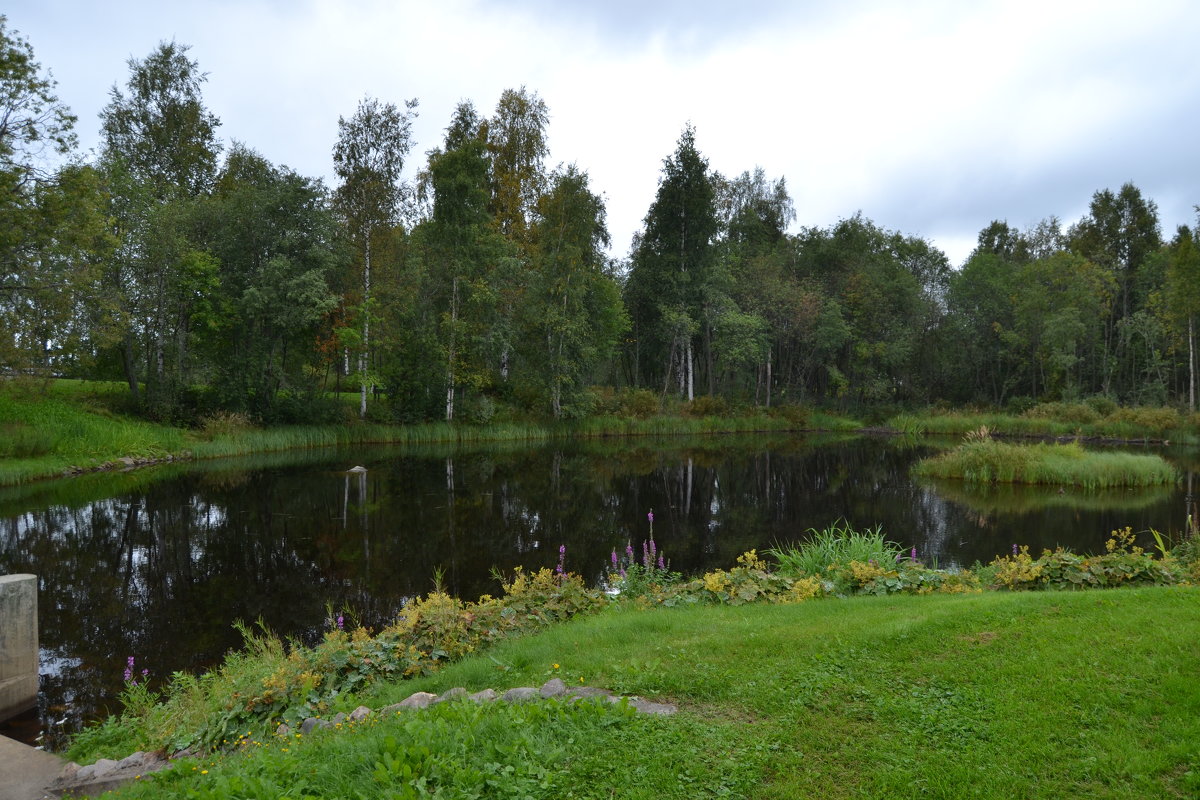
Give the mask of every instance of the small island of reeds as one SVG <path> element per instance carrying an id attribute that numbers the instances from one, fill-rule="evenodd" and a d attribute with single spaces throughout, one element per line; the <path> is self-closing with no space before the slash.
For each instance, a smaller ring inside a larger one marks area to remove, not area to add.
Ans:
<path id="1" fill-rule="evenodd" d="M 973 483 L 1012 483 L 1073 486 L 1089 489 L 1160 486 L 1174 483 L 1177 478 L 1176 470 L 1158 455 L 1121 452 L 1103 452 L 1086 450 L 1077 442 L 1062 444 L 1013 444 L 991 440 L 984 435 L 970 438 L 954 449 L 919 462 L 915 468 L 916 474 L 922 477 L 958 479 Z"/>

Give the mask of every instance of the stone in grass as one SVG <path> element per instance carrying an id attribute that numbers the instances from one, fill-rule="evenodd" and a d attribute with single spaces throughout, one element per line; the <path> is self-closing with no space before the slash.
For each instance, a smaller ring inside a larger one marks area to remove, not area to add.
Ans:
<path id="1" fill-rule="evenodd" d="M 118 788 L 142 775 L 161 770 L 169 766 L 169 762 L 160 755 L 138 751 L 120 760 L 102 759 L 93 764 L 82 767 L 72 762 L 67 765 L 48 789 L 54 796 L 94 796 Z"/>
<path id="2" fill-rule="evenodd" d="M 340 712 L 332 718 L 331 723 L 334 726 L 338 726 L 344 723 L 347 717 L 347 714 L 343 712 Z"/>
<path id="3" fill-rule="evenodd" d="M 477 703 L 483 703 L 495 701 L 499 696 L 495 690 L 489 688 L 470 695 L 469 694 L 468 699 Z"/>
<path id="4" fill-rule="evenodd" d="M 396 705 L 402 709 L 422 709 L 428 707 L 438 696 L 427 692 L 416 692 Z"/>
<path id="5" fill-rule="evenodd" d="M 278 737 L 287 737 L 291 735 L 291 729 L 286 723 L 282 723 L 276 728 L 275 735 Z"/>
<path id="6" fill-rule="evenodd" d="M 434 699 L 431 703 L 431 705 L 445 702 L 467 696 L 467 690 L 462 687 L 455 687 L 447 691 Z"/>
<path id="7" fill-rule="evenodd" d="M 503 694 L 501 699 L 506 702 L 513 703 L 528 702 L 541 698 L 540 692 L 538 689 L 530 687 L 519 687 L 510 689 Z"/>
<path id="8" fill-rule="evenodd" d="M 75 774 L 74 779 L 77 782 L 87 782 L 98 778 L 102 778 L 112 772 L 117 768 L 118 762 L 110 759 L 103 759 L 103 758 L 92 764 L 81 767 Z"/>
<path id="9" fill-rule="evenodd" d="M 359 706 L 350 713 L 349 719 L 354 722 L 358 722 L 368 717 L 373 713 L 371 709 L 365 706 Z"/>
<path id="10" fill-rule="evenodd" d="M 671 715 L 676 713 L 678 709 L 675 705 L 671 704 L 657 703 L 649 701 L 639 697 L 631 697 L 628 704 L 639 713 L 658 715 Z"/>
<path id="11" fill-rule="evenodd" d="M 301 725 L 300 732 L 305 735 L 309 734 L 314 730 L 319 728 L 323 729 L 332 727 L 332 723 L 327 720 L 321 720 L 314 717 L 310 717 L 305 719 Z"/>
<path id="12" fill-rule="evenodd" d="M 541 697 L 546 699 L 560 697 L 567 693 L 567 687 L 563 681 L 559 678 L 553 678 L 545 683 L 540 690 Z"/>

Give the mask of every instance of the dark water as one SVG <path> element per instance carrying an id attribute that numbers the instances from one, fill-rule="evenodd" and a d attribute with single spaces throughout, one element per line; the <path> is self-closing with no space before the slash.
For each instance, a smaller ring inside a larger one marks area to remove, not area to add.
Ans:
<path id="1" fill-rule="evenodd" d="M 972 492 L 957 484 L 915 484 L 909 467 L 934 447 L 900 440 L 712 437 L 701 440 L 624 439 L 529 448 L 327 451 L 79 478 L 0 494 L 0 573 L 38 574 L 42 671 L 39 709 L 3 732 L 29 740 L 41 734 L 52 745 L 85 721 L 119 709 L 118 696 L 128 655 L 157 680 L 212 664 L 241 641 L 230 622 L 261 620 L 274 631 L 311 642 L 327 627 L 331 612 L 375 627 L 392 618 L 406 598 L 429 591 L 437 574 L 451 592 L 468 599 L 499 590 L 493 572 L 554 565 L 564 544 L 567 568 L 598 582 L 612 550 L 648 537 L 647 511 L 654 510 L 654 537 L 674 569 L 688 574 L 731 565 L 744 550 L 804 539 L 806 530 L 844 519 L 857 527 L 881 525 L 888 537 L 943 566 L 967 566 L 1009 551 L 1013 543 L 1098 552 L 1113 528 L 1177 530 L 1185 526 L 1185 488 L 1097 493 L 1006 488 Z M 357 463 L 369 468 L 365 475 L 344 472 Z"/>

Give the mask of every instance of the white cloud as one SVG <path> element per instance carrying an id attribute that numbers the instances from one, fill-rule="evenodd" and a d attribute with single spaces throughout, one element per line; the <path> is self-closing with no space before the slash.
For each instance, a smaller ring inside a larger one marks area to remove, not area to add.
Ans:
<path id="1" fill-rule="evenodd" d="M 423 151 L 438 145 L 455 103 L 466 98 L 489 115 L 502 89 L 523 85 L 542 94 L 551 111 L 549 138 L 554 162 L 576 162 L 607 197 L 615 254 L 622 255 L 653 198 L 660 168 L 688 120 L 697 126 L 698 144 L 714 168 L 731 175 L 761 164 L 771 176 L 785 176 L 796 200 L 799 224 L 825 226 L 860 209 L 880 225 L 932 238 L 957 261 L 967 254 L 978 230 L 995 217 L 1025 226 L 1053 213 L 1070 223 L 1084 211 L 1093 191 L 1132 180 L 1159 204 L 1166 232 L 1193 218 L 1191 206 L 1200 201 L 1200 156 L 1192 141 L 1200 123 L 1200 67 L 1192 54 L 1200 25 L 1200 8 L 1186 2 L 796 3 L 564 3 L 545 0 L 418 2 L 356 1 L 176 3 L 18 1 L 8 12 L 10 26 L 25 32 L 43 64 L 53 68 L 62 98 L 79 113 L 81 140 L 93 145 L 108 87 L 126 80 L 125 58 L 146 56 L 162 38 L 185 42 L 210 76 L 205 97 L 224 123 L 221 132 L 307 174 L 329 176 L 338 115 L 349 115 L 364 94 L 396 102 L 415 96 L 421 101 L 414 169 Z"/>

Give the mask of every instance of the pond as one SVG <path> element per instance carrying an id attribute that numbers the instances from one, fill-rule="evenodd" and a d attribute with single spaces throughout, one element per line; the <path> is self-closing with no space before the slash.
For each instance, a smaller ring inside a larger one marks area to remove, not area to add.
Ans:
<path id="1" fill-rule="evenodd" d="M 42 676 L 38 710 L 0 731 L 29 741 L 40 734 L 52 745 L 90 719 L 118 710 L 123 670 L 130 655 L 160 683 L 176 670 L 196 670 L 212 664 L 242 641 L 232 622 L 262 620 L 273 632 L 313 642 L 338 614 L 376 628 L 393 617 L 407 598 L 430 591 L 437 582 L 466 600 L 498 591 L 497 572 L 553 566 L 563 545 L 568 569 L 598 583 L 613 551 L 650 537 L 647 512 L 654 511 L 653 536 L 674 570 L 689 574 L 731 565 L 746 550 L 803 540 L 807 531 L 844 519 L 856 527 L 881 525 L 887 537 L 944 567 L 986 562 L 1017 544 L 1098 552 L 1114 527 L 1167 531 L 1184 528 L 1188 479 L 1175 488 L 1097 493 L 1004 487 L 978 491 L 953 483 L 917 483 L 909 474 L 913 462 L 936 449 L 930 442 L 866 437 L 731 436 L 696 439 L 616 438 L 544 445 L 311 451 L 90 476 L 0 492 L 0 573 L 37 573 Z"/>

